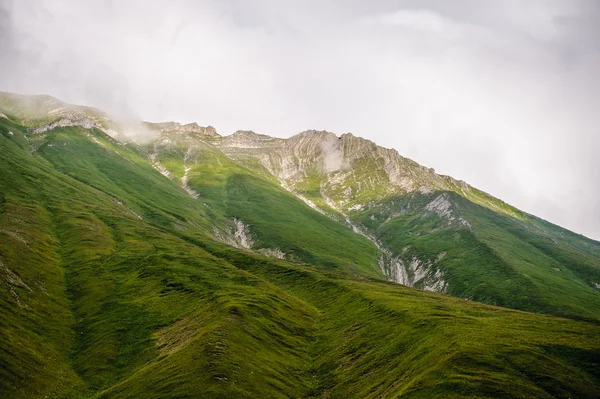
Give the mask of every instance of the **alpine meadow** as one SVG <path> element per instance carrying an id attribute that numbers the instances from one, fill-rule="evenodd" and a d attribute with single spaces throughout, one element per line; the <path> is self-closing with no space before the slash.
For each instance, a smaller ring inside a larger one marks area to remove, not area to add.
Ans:
<path id="1" fill-rule="evenodd" d="M 100 110 L 68 104 L 51 97 L 0 93 L 0 398 L 596 398 L 600 396 L 600 243 L 530 215 L 461 181 L 442 175 L 360 137 L 320 131 L 306 131 L 285 140 L 245 131 L 222 137 L 214 128 L 168 122 L 121 125 Z"/>

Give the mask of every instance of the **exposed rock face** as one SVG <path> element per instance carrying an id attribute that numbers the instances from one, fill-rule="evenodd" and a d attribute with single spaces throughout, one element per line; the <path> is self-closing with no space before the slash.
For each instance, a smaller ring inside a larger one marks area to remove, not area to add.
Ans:
<path id="1" fill-rule="evenodd" d="M 248 226 L 242 221 L 234 218 L 233 222 L 235 227 L 234 237 L 236 241 L 239 245 L 239 247 L 246 249 L 251 249 L 253 244 L 254 244 L 250 234 Z"/>
<path id="2" fill-rule="evenodd" d="M 400 156 L 396 150 L 383 148 L 368 140 L 348 134 L 338 136 L 330 132 L 310 130 L 287 139 L 274 138 L 248 131 L 241 131 L 213 142 L 225 154 L 240 162 L 257 161 L 272 175 L 278 178 L 282 185 L 313 209 L 344 223 L 355 232 L 371 240 L 381 252 L 379 263 L 383 274 L 391 280 L 404 285 L 442 292 L 447 290 L 444 274 L 437 264 L 443 256 L 430 260 L 403 253 L 394 253 L 378 240 L 374 231 L 370 231 L 353 217 L 354 212 L 361 212 L 393 195 L 402 195 L 413 192 L 428 195 L 438 191 L 470 191 L 471 187 L 464 183 L 438 174 L 432 169 L 421 166 L 409 159 Z M 434 198 L 424 209 L 423 217 L 432 212 L 450 225 L 470 229 L 470 224 L 454 212 L 452 202 L 448 194 L 443 193 Z M 307 198 L 306 192 L 319 192 L 318 197 Z M 395 217 L 393 212 L 389 218 Z"/>
<path id="3" fill-rule="evenodd" d="M 171 172 L 160 163 L 157 159 L 157 157 L 158 153 L 156 148 L 155 146 L 155 151 L 149 155 L 149 159 L 152 166 L 152 167 L 158 171 L 164 176 L 171 180 L 173 180 L 173 176 Z"/>
<path id="4" fill-rule="evenodd" d="M 46 132 L 54 129 L 60 127 L 68 127 L 77 126 L 82 127 L 86 129 L 98 128 L 102 128 L 102 125 L 96 120 L 88 117 L 77 115 L 72 116 L 74 117 L 68 118 L 64 118 L 50 124 L 41 126 L 32 130 L 33 133 L 37 134 Z"/>
<path id="5" fill-rule="evenodd" d="M 188 185 L 189 175 L 190 170 L 191 172 L 191 167 L 188 166 L 188 163 L 192 160 L 195 148 L 189 147 L 183 160 L 184 162 L 183 167 L 184 165 L 184 174 L 181 180 L 181 186 L 190 196 L 194 198 L 198 198 L 199 194 Z"/>
<path id="6" fill-rule="evenodd" d="M 200 126 L 195 122 L 187 124 L 180 124 L 176 122 L 165 122 L 163 123 L 150 123 L 148 124 L 151 129 L 157 131 L 161 133 L 170 132 L 181 133 L 183 134 L 188 133 L 196 133 L 204 136 L 213 137 L 218 137 L 218 135 L 215 128 L 211 126 L 204 127 Z"/>
<path id="7" fill-rule="evenodd" d="M 465 227 L 471 228 L 470 223 L 464 219 L 455 215 L 452 209 L 452 203 L 447 193 L 443 193 L 438 196 L 426 206 L 426 210 L 435 213 L 442 218 L 446 219 L 450 223 L 455 222 Z"/>
<path id="8" fill-rule="evenodd" d="M 324 131 L 307 131 L 287 139 L 279 139 L 250 132 L 241 131 L 222 139 L 217 145 L 221 150 L 234 159 L 242 160 L 250 158 L 258 159 L 261 164 L 287 187 L 292 190 L 311 173 L 322 174 L 327 184 L 340 184 L 351 178 L 360 185 L 359 189 L 364 190 L 379 187 L 388 192 L 407 192 L 419 189 L 440 188 L 445 186 L 444 178 L 406 158 L 401 157 L 396 150 L 383 148 L 370 141 L 346 133 L 339 137 L 332 133 Z M 360 164 L 362 176 L 357 176 L 357 165 Z"/>
<path id="9" fill-rule="evenodd" d="M 442 271 L 432 266 L 438 261 L 422 260 L 414 256 L 408 259 L 404 259 L 400 256 L 397 256 L 392 259 L 392 265 L 396 267 L 390 268 L 392 280 L 400 284 L 425 290 L 440 292 L 446 292 L 447 284 L 444 280 Z"/>

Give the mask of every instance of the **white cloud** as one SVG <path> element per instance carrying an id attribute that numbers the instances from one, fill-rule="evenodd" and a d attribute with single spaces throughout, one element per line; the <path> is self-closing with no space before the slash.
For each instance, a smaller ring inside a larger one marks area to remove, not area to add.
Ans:
<path id="1" fill-rule="evenodd" d="M 506 1 L 500 2 L 458 1 L 285 1 L 95 1 L 56 0 L 35 2 L 15 1 L 0 18 L 0 90 L 51 94 L 71 102 L 89 104 L 150 120 L 174 120 L 214 125 L 225 135 L 242 128 L 285 137 L 309 128 L 353 133 L 376 141 L 441 172 L 464 180 L 523 209 L 574 230 L 600 239 L 600 188 L 598 151 L 600 90 L 600 36 L 596 23 L 600 8 L 589 1 Z"/>
<path id="2" fill-rule="evenodd" d="M 374 20 L 384 25 L 398 26 L 419 31 L 448 35 L 456 35 L 461 31 L 460 26 L 449 19 L 429 10 L 397 10 L 392 12 L 380 14 Z"/>

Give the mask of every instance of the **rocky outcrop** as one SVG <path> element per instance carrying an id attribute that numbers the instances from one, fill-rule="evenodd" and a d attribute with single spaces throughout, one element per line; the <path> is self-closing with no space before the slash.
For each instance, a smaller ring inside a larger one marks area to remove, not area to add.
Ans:
<path id="1" fill-rule="evenodd" d="M 28 96 L 6 93 L 0 93 L 0 108 L 14 116 L 20 123 L 32 129 L 33 133 L 42 133 L 58 127 L 79 126 L 87 129 L 96 128 L 107 128 L 110 124 L 109 118 L 102 112 L 94 108 L 74 105 L 66 103 L 47 95 Z"/>
<path id="2" fill-rule="evenodd" d="M 462 181 L 438 174 L 431 168 L 427 168 L 407 158 L 403 157 L 394 149 L 385 148 L 377 145 L 373 142 L 348 133 L 338 136 L 333 133 L 325 131 L 308 130 L 287 139 L 275 138 L 248 131 L 239 131 L 230 136 L 223 137 L 211 142 L 231 158 L 251 166 L 257 162 L 269 173 L 279 179 L 283 187 L 294 193 L 301 194 L 306 190 L 323 192 L 341 208 L 347 211 L 354 207 L 364 207 L 366 201 L 379 201 L 388 196 L 418 192 L 425 195 L 438 191 L 452 191 L 478 204 L 498 212 L 508 214 L 514 217 L 519 217 L 518 211 L 499 200 L 474 188 Z M 362 202 L 357 203 L 359 197 Z"/>
<path id="3" fill-rule="evenodd" d="M 401 157 L 396 150 L 383 148 L 370 141 L 348 134 L 337 136 L 331 132 L 309 130 L 287 139 L 279 139 L 241 130 L 215 144 L 225 153 L 232 158 L 242 161 L 249 158 L 255 159 L 286 186 L 292 190 L 310 174 L 320 174 L 324 185 L 344 183 L 350 176 L 363 189 L 383 188 L 388 192 L 407 192 L 419 189 L 441 188 L 446 186 L 444 180 L 430 169 L 423 167 L 408 159 Z M 361 173 L 357 174 L 357 167 L 362 168 Z M 350 169 L 351 173 L 343 174 Z"/>
<path id="4" fill-rule="evenodd" d="M 203 136 L 212 137 L 219 137 L 218 133 L 217 133 L 215 128 L 209 125 L 205 127 L 199 125 L 195 122 L 187 124 L 182 124 L 175 122 L 166 122 L 162 123 L 148 123 L 149 128 L 160 133 L 175 133 L 188 134 L 195 133 Z"/>
<path id="5" fill-rule="evenodd" d="M 100 129 L 104 127 L 96 120 L 88 117 L 79 115 L 75 115 L 70 118 L 63 118 L 55 122 L 32 129 L 33 134 L 37 134 L 42 133 L 53 130 L 60 127 L 71 127 L 76 126 L 81 127 L 87 129 L 98 128 Z"/>
<path id="6" fill-rule="evenodd" d="M 441 292 L 445 292 L 447 284 L 443 278 L 443 272 L 439 269 L 433 267 L 434 262 L 427 260 L 422 260 L 415 256 L 404 261 L 401 257 L 394 258 L 394 263 L 396 267 L 394 279 L 397 283 L 412 287 L 420 288 L 425 290 Z"/>
<path id="7" fill-rule="evenodd" d="M 257 161 L 287 189 L 316 211 L 344 223 L 356 233 L 365 237 L 374 243 L 381 252 L 379 263 L 382 272 L 387 278 L 400 284 L 432 291 L 444 292 L 448 289 L 443 271 L 438 264 L 443 255 L 436 259 L 422 259 L 415 254 L 394 253 L 379 241 L 375 231 L 371 231 L 353 218 L 354 212 L 361 212 L 382 201 L 387 197 L 415 192 L 428 196 L 437 191 L 453 191 L 455 186 L 467 191 L 471 186 L 436 174 L 434 170 L 421 166 L 409 159 L 400 156 L 396 150 L 383 148 L 368 140 L 349 134 L 338 136 L 330 132 L 310 130 L 287 139 L 274 138 L 249 131 L 240 131 L 214 142 L 217 147 L 228 156 L 251 167 Z M 448 194 L 443 193 L 435 197 L 423 208 L 422 215 L 434 214 L 453 226 L 470 229 L 469 223 L 455 213 L 451 199 Z M 305 192 L 318 193 L 319 204 L 306 196 Z"/>
<path id="8" fill-rule="evenodd" d="M 452 203 L 448 194 L 444 193 L 438 196 L 433 200 L 426 205 L 425 209 L 430 212 L 437 214 L 439 217 L 448 221 L 448 223 L 457 223 L 461 226 L 471 228 L 470 223 L 463 218 L 456 215 L 453 211 L 452 207 Z"/>

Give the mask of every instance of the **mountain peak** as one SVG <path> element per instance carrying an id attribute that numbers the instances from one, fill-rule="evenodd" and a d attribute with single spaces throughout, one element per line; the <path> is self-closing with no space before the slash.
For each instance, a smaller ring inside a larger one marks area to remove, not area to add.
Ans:
<path id="1" fill-rule="evenodd" d="M 215 137 L 219 136 L 214 127 L 210 125 L 206 126 L 207 127 L 200 126 L 195 122 L 190 123 L 186 124 L 180 124 L 180 123 L 171 121 L 171 122 L 152 123 L 148 123 L 151 129 L 159 131 L 161 133 L 171 132 L 180 133 L 198 133 L 205 136 Z"/>
<path id="2" fill-rule="evenodd" d="M 259 134 L 251 130 L 237 130 L 231 135 L 234 136 L 250 136 L 248 137 L 255 136 L 264 136 L 264 135 Z"/>

